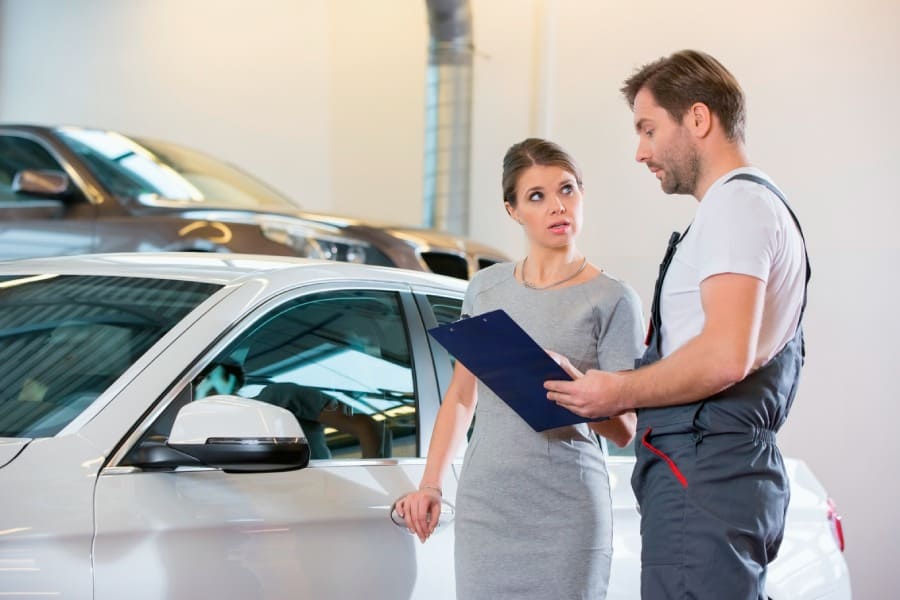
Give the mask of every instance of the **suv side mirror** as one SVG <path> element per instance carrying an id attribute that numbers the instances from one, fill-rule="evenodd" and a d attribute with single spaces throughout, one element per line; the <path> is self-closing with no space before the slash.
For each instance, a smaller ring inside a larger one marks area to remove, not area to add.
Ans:
<path id="1" fill-rule="evenodd" d="M 70 179 L 64 172 L 55 170 L 48 170 L 26 169 L 16 173 L 13 179 L 11 187 L 12 191 L 16 193 L 45 197 L 59 197 L 64 195 L 69 191 Z"/>
<path id="2" fill-rule="evenodd" d="M 180 409 L 174 421 L 166 446 L 207 466 L 219 468 L 227 472 L 267 472 L 293 470 L 307 467 L 310 456 L 309 446 L 296 417 L 286 409 L 266 403 L 237 396 L 215 395 L 189 403 Z"/>

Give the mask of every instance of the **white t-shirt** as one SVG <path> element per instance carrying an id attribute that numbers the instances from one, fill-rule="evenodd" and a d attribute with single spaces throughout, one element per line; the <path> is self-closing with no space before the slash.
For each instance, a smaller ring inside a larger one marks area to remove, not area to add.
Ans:
<path id="1" fill-rule="evenodd" d="M 746 173 L 769 179 L 760 169 L 746 167 L 733 170 L 714 182 L 700 202 L 689 231 L 679 245 L 666 276 L 661 293 L 662 337 L 662 352 L 665 357 L 700 333 L 705 319 L 700 298 L 700 283 L 708 277 L 724 273 L 738 273 L 755 277 L 766 283 L 765 301 L 754 369 L 763 365 L 781 350 L 794 336 L 799 320 L 804 291 L 805 263 L 803 242 L 799 232 L 783 202 L 767 188 L 752 181 L 738 180 L 725 183 L 737 173 Z"/>

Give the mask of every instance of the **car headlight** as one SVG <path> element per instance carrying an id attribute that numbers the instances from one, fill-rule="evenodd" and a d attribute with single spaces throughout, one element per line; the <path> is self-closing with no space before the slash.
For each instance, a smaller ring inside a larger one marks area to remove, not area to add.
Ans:
<path id="1" fill-rule="evenodd" d="M 259 220 L 260 227 L 262 232 L 268 239 L 291 247 L 299 256 L 307 258 L 348 262 L 361 264 L 366 263 L 367 253 L 372 250 L 368 243 L 358 240 L 341 236 L 338 230 L 331 232 L 327 230 L 309 226 L 288 218 L 266 217 Z"/>

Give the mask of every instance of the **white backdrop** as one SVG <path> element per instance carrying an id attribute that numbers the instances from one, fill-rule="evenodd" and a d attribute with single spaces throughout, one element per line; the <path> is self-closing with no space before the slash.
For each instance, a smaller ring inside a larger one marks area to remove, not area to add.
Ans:
<path id="1" fill-rule="evenodd" d="M 502 211 L 499 186 L 500 161 L 507 146 L 529 135 L 550 136 L 572 152 L 585 170 L 588 222 L 580 244 L 594 262 L 632 283 L 648 305 L 655 270 L 669 232 L 685 227 L 695 206 L 692 198 L 663 196 L 655 179 L 633 161 L 636 140 L 630 113 L 616 90 L 634 67 L 680 48 L 691 47 L 710 51 L 735 73 L 749 96 L 748 149 L 752 161 L 771 174 L 787 193 L 805 228 L 814 269 L 807 323 L 809 358 L 795 409 L 779 440 L 786 454 L 805 459 L 835 499 L 844 516 L 855 596 L 862 599 L 890 597 L 900 584 L 894 558 L 900 526 L 896 505 L 900 443 L 891 425 L 900 418 L 893 378 L 895 356 L 891 349 L 900 332 L 893 309 L 898 292 L 898 157 L 900 89 L 900 4 L 893 0 L 758 0 L 752 4 L 705 0 L 683 4 L 654 0 L 640 3 L 586 0 L 473 0 L 476 46 L 472 182 L 471 235 L 518 257 L 523 247 L 519 232 Z M 280 0 L 78 0 L 0 0 L 0 120 L 84 124 L 175 140 L 210 152 L 247 168 L 310 208 L 412 224 L 421 222 L 424 81 L 427 31 L 424 1 Z"/>

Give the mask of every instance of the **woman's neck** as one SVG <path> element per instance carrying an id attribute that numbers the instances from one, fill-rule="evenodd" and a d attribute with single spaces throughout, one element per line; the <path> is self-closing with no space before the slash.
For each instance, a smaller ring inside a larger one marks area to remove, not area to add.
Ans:
<path id="1" fill-rule="evenodd" d="M 527 257 L 527 270 L 524 275 L 530 283 L 540 286 L 545 283 L 556 281 L 570 274 L 580 265 L 584 257 L 573 244 L 572 245 L 561 248 L 530 247 Z"/>

